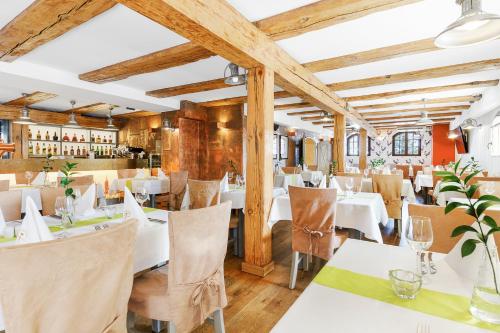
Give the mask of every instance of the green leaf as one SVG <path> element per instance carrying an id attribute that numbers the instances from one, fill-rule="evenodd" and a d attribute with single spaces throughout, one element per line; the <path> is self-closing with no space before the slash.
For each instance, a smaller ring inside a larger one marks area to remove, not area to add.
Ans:
<path id="1" fill-rule="evenodd" d="M 500 227 L 494 227 L 496 228 L 491 228 L 486 235 L 486 240 L 493 234 L 500 231 Z"/>
<path id="2" fill-rule="evenodd" d="M 475 239 L 467 239 L 462 245 L 461 249 L 461 253 L 462 257 L 465 257 L 473 253 L 476 247 L 476 244 L 480 242 L 479 241 Z"/>
<path id="3" fill-rule="evenodd" d="M 456 162 L 454 166 L 454 173 L 456 174 L 458 171 L 459 166 L 460 166 L 462 158 L 460 158 L 459 161 Z"/>
<path id="4" fill-rule="evenodd" d="M 489 226 L 491 228 L 495 228 L 497 227 L 497 223 L 496 222 L 492 217 L 488 216 L 484 216 L 482 220 L 482 222 Z"/>
<path id="5" fill-rule="evenodd" d="M 461 188 L 455 185 L 448 185 L 441 188 L 440 187 L 439 192 L 459 192 Z"/>
<path id="6" fill-rule="evenodd" d="M 450 202 L 446 205 L 445 210 L 445 214 L 447 214 L 454 210 L 455 209 L 459 207 L 464 207 L 462 206 L 468 207 L 467 204 L 459 202 Z"/>
<path id="7" fill-rule="evenodd" d="M 434 174 L 441 177 L 451 176 L 454 176 L 454 174 L 448 171 L 438 171 Z"/>
<path id="8" fill-rule="evenodd" d="M 482 195 L 484 196 L 480 196 L 478 200 L 481 201 L 489 201 L 500 202 L 500 198 L 494 195 Z"/>
<path id="9" fill-rule="evenodd" d="M 472 232 L 476 233 L 478 231 L 471 226 L 467 225 L 462 225 L 457 227 L 452 231 L 451 237 L 456 237 L 465 233 L 466 232 Z"/>
<path id="10" fill-rule="evenodd" d="M 455 175 L 451 175 L 443 177 L 443 182 L 447 182 L 460 184 L 461 182 L 460 183 L 460 178 Z"/>
<path id="11" fill-rule="evenodd" d="M 66 188 L 65 192 L 65 196 L 72 196 L 73 194 L 73 189 L 71 188 Z"/>
<path id="12" fill-rule="evenodd" d="M 480 170 L 478 170 L 468 175 L 464 180 L 464 184 L 466 184 L 475 176 L 482 171 Z"/>
<path id="13" fill-rule="evenodd" d="M 488 208 L 495 205 L 495 203 L 490 201 L 486 201 L 477 206 L 476 213 L 478 217 L 481 216 L 484 211 Z"/>
<path id="14" fill-rule="evenodd" d="M 466 195 L 468 198 L 472 198 L 474 195 L 479 186 L 478 184 L 473 184 L 465 191 Z"/>

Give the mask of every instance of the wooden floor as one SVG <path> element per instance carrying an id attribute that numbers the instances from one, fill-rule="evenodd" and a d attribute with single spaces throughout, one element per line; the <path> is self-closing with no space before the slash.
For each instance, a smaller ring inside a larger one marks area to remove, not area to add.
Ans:
<path id="1" fill-rule="evenodd" d="M 242 260 L 232 255 L 232 248 L 229 248 L 225 264 L 225 275 L 226 291 L 228 298 L 228 305 L 224 310 L 226 333 L 268 333 L 320 270 L 319 263 L 315 263 L 312 271 L 306 272 L 299 270 L 296 289 L 292 290 L 288 289 L 290 264 L 291 264 L 291 233 L 290 222 L 282 221 L 273 226 L 273 259 L 275 263 L 275 270 L 263 279 L 256 276 L 242 272 L 240 268 Z M 391 220 L 383 231 L 384 244 L 397 244 L 397 237 Z M 150 321 L 138 318 L 136 322 L 135 332 L 151 332 Z M 195 330 L 196 333 L 207 332 L 213 332 L 212 326 L 207 323 Z M 338 233 L 347 233 L 344 229 Z"/>

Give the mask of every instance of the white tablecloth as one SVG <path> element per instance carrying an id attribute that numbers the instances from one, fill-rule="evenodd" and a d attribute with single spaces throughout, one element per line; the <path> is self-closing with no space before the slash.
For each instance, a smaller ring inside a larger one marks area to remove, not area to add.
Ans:
<path id="1" fill-rule="evenodd" d="M 437 204 L 441 206 L 445 206 L 447 202 L 451 200 L 453 198 L 466 198 L 465 194 L 458 192 L 441 192 L 440 189 L 444 186 L 442 182 L 443 181 L 438 181 L 434 189 L 433 196 L 435 199 Z M 451 185 L 449 182 L 447 185 Z"/>
<path id="2" fill-rule="evenodd" d="M 335 226 L 354 229 L 364 233 L 366 238 L 375 240 L 380 243 L 384 243 L 379 226 L 380 223 L 386 226 L 388 219 L 388 215 L 381 195 L 377 193 L 362 193 L 357 193 L 351 198 L 347 198 L 339 197 L 337 203 L 335 221 Z M 271 228 L 277 222 L 281 220 L 292 221 L 290 199 L 288 195 L 283 195 L 278 197 L 274 198 L 270 213 L 268 223 Z"/>
<path id="3" fill-rule="evenodd" d="M 411 333 L 417 332 L 417 325 L 422 324 L 429 324 L 431 333 L 449 332 L 458 333 L 467 333 L 492 332 L 411 310 L 327 287 L 312 282 L 305 290 L 270 332 L 277 333 L 334 332 L 350 333 L 373 332 L 396 333 L 406 332 Z M 326 266 L 333 266 L 359 273 L 381 278 L 388 279 L 388 271 L 395 268 L 415 270 L 415 254 L 408 248 L 376 244 L 370 242 L 348 239 Z M 470 297 L 472 290 L 472 282 L 463 280 L 442 260 L 443 255 L 435 254 L 434 259 L 438 269 L 438 273 L 430 278 L 428 283 L 424 284 L 423 288 Z"/>
<path id="4" fill-rule="evenodd" d="M 143 228 L 139 229 L 135 246 L 134 257 L 134 273 L 136 273 L 163 263 L 169 260 L 169 248 L 168 223 L 162 224 L 148 221 Z M 65 231 L 70 237 L 86 233 L 95 231 L 94 225 L 84 227 L 68 229 Z M 166 210 L 158 210 L 146 213 L 147 217 L 167 221 L 168 217 Z M 56 219 L 48 217 L 44 217 L 48 225 L 57 225 L 61 222 Z M 4 330 L 3 315 L 0 308 L 0 331 Z M 121 222 L 121 220 L 110 220 L 104 223 L 110 225 Z M 122 205 L 116 205 L 117 212 L 122 212 Z M 0 246 L 10 246 L 14 244 L 10 243 L 0 243 Z M 104 216 L 101 212 L 100 216 Z"/>
<path id="5" fill-rule="evenodd" d="M 232 209 L 244 209 L 245 205 L 245 195 L 246 193 L 245 188 L 233 188 L 228 191 L 222 192 L 221 197 L 221 202 L 232 201 Z M 273 198 L 287 193 L 283 188 L 273 188 Z"/>
<path id="6" fill-rule="evenodd" d="M 415 191 L 419 193 L 422 188 L 422 187 L 433 188 L 433 182 L 432 175 L 427 175 L 419 172 L 416 177 L 415 180 Z"/>
<path id="7" fill-rule="evenodd" d="M 416 202 L 416 198 L 411 181 L 407 179 L 403 179 L 402 192 L 402 196 L 406 198 L 410 203 L 414 203 Z M 362 178 L 361 192 L 373 192 L 373 186 L 372 179 L 370 178 Z"/>
<path id="8" fill-rule="evenodd" d="M 320 182 L 323 176 L 323 172 L 321 171 L 308 171 L 310 170 L 301 172 L 301 175 L 304 182 L 309 182 L 312 180 L 317 182 L 318 183 Z"/>
<path id="9" fill-rule="evenodd" d="M 160 179 L 156 178 L 146 179 L 124 178 L 116 179 L 111 183 L 110 187 L 110 191 L 123 191 L 126 185 L 127 181 L 132 180 L 132 192 L 134 193 L 145 187 L 149 194 L 156 195 L 156 194 L 167 193 L 170 191 L 170 181 L 168 177 L 165 179 Z"/>
<path id="10" fill-rule="evenodd" d="M 36 187 L 32 186 L 27 186 L 22 185 L 24 186 L 16 186 L 10 187 L 9 191 L 20 191 L 22 192 L 21 201 L 21 213 L 25 213 L 26 209 L 25 204 L 27 197 L 31 197 L 35 204 L 38 210 L 42 210 L 41 193 L 40 189 Z"/>
<path id="11" fill-rule="evenodd" d="M 279 187 L 283 188 L 288 191 L 288 187 L 289 185 L 293 186 L 304 187 L 305 186 L 304 181 L 301 175 L 302 174 L 276 174 L 274 180 L 274 187 Z"/>

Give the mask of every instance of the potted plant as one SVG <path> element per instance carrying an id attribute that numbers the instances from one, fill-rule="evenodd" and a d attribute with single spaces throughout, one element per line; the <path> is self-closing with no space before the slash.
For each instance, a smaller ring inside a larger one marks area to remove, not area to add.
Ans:
<path id="1" fill-rule="evenodd" d="M 492 217 L 487 215 L 486 209 L 500 203 L 500 198 L 494 195 L 482 195 L 477 200 L 473 198 L 480 185 L 471 183 L 473 177 L 482 172 L 478 164 L 473 158 L 464 167 L 460 167 L 461 161 L 455 163 L 452 171 L 442 171 L 437 174 L 443 177 L 443 185 L 440 192 L 455 192 L 462 193 L 466 198 L 465 202 L 450 202 L 446 205 L 445 212 L 447 214 L 460 207 L 465 208 L 465 214 L 470 215 L 476 222 L 472 225 L 462 225 L 455 228 L 450 237 L 457 237 L 469 232 L 473 233 L 474 237 L 468 239 L 462 244 L 461 251 L 462 257 L 467 257 L 479 248 L 483 253 L 483 259 L 474 286 L 470 307 L 470 312 L 478 319 L 496 324 L 500 324 L 500 311 L 497 310 L 500 303 L 499 268 L 497 248 L 487 241 L 496 233 L 500 232 L 500 228 Z"/>
<path id="2" fill-rule="evenodd" d="M 52 157 L 52 154 L 49 154 L 45 157 L 41 172 L 45 172 L 45 177 L 44 182 L 45 186 L 48 186 L 48 173 L 53 170 L 53 168 L 54 160 L 50 157 Z"/>
<path id="3" fill-rule="evenodd" d="M 74 223 L 73 219 L 74 211 L 74 200 L 76 197 L 75 192 L 71 185 L 73 181 L 72 176 L 76 173 L 72 170 L 76 169 L 77 163 L 66 162 L 64 166 L 60 170 L 64 177 L 61 177 L 60 184 L 64 189 L 64 196 L 62 202 L 60 203 L 61 207 L 62 216 L 62 226 L 69 226 Z"/>

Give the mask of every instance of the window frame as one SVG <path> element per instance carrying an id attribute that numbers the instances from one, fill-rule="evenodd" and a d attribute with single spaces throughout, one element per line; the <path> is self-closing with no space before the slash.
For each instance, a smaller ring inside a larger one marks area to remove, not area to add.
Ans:
<path id="1" fill-rule="evenodd" d="M 410 131 L 406 132 L 399 132 L 393 135 L 392 138 L 392 156 L 405 157 L 410 157 L 421 156 L 422 148 L 422 138 L 421 134 L 415 131 Z M 419 135 L 419 139 L 412 139 L 412 141 L 414 141 L 418 142 L 418 152 L 415 154 L 409 154 L 409 134 L 415 135 Z M 402 136 L 404 137 L 403 142 L 404 147 L 403 148 L 403 153 L 396 153 L 396 140 Z"/>
<path id="2" fill-rule="evenodd" d="M 346 138 L 346 156 L 360 156 L 360 138 L 359 133 L 355 133 L 350 135 Z M 353 144 L 351 141 L 355 139 L 356 138 L 357 147 L 356 148 L 356 152 L 352 154 L 350 152 L 351 149 L 350 148 Z"/>

